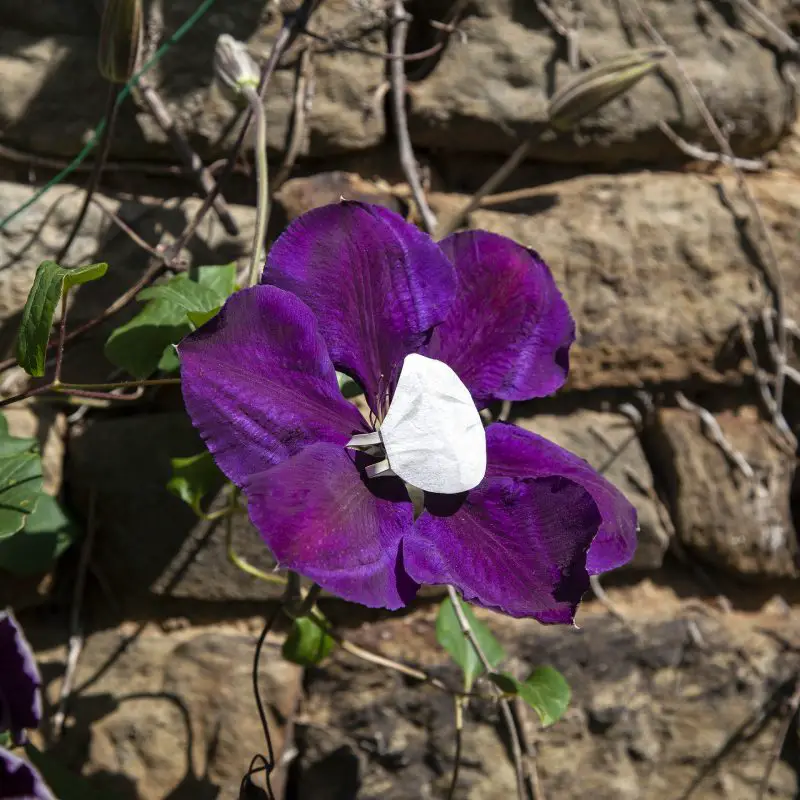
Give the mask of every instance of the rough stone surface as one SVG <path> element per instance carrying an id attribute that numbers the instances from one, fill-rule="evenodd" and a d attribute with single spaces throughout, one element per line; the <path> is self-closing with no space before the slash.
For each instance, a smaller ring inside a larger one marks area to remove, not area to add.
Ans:
<path id="1" fill-rule="evenodd" d="M 475 0 L 460 27 L 464 35 L 453 37 L 435 70 L 410 89 L 410 127 L 415 143 L 425 147 L 478 152 L 511 151 L 522 136 L 536 136 L 544 131 L 549 97 L 572 78 L 563 43 L 533 4 L 505 0 Z M 765 152 L 791 124 L 791 89 L 782 79 L 772 51 L 744 14 L 716 4 L 704 3 L 701 11 L 693 0 L 645 0 L 640 7 L 680 57 L 683 65 L 717 118 L 733 122 L 733 145 L 740 154 Z M 654 162 L 683 158 L 675 147 L 656 126 L 661 119 L 671 123 L 686 140 L 712 145 L 707 128 L 673 68 L 665 64 L 663 76 L 650 75 L 624 97 L 608 104 L 601 112 L 583 122 L 574 134 L 538 142 L 531 157 L 542 160 L 606 164 L 625 161 Z M 586 0 L 575 7 L 559 5 L 558 13 L 568 13 L 567 23 L 579 29 L 580 51 L 600 61 L 652 43 L 641 30 L 631 5 L 599 0 Z M 432 3 L 431 12 L 435 17 L 442 3 Z"/>
<path id="2" fill-rule="evenodd" d="M 82 202 L 82 194 L 69 187 L 59 185 L 11 222 L 0 234 L 0 358 L 12 355 L 20 317 L 37 268 L 42 261 L 55 258 L 69 234 Z M 106 261 L 111 266 L 103 279 L 78 287 L 70 292 L 69 328 L 95 317 L 135 283 L 147 267 L 149 256 L 93 204 L 69 253 L 68 265 Z M 168 244 L 176 239 L 201 205 L 197 198 L 161 200 L 153 197 L 107 196 L 98 193 L 97 199 L 106 209 L 116 214 L 150 245 Z M 238 237 L 227 236 L 213 213 L 208 215 L 189 247 L 180 255 L 187 265 L 224 264 L 233 261 L 244 267 L 252 243 L 255 209 L 233 204 L 230 208 L 241 230 Z M 109 380 L 110 365 L 98 354 L 98 346 L 91 348 L 90 355 L 71 345 L 65 364 L 65 375 L 72 380 Z M 36 188 L 0 181 L 0 218 L 4 217 L 33 196 Z M 120 324 L 136 311 L 137 304 L 133 303 L 117 316 L 114 323 Z M 18 380 L 6 386 L 8 375 L 3 375 L 2 391 L 9 394 L 20 389 Z"/>
<path id="3" fill-rule="evenodd" d="M 79 688 L 70 705 L 64 738 L 50 753 L 62 765 L 88 777 L 98 796 L 126 800 L 207 800 L 238 797 L 239 784 L 254 754 L 265 751 L 264 739 L 252 692 L 251 668 L 257 635 L 243 627 L 218 625 L 211 629 L 177 629 L 166 633 L 151 625 L 128 625 L 87 636 L 74 683 Z M 276 753 L 280 756 L 287 741 L 287 725 L 299 700 L 301 669 L 283 660 L 275 642 L 267 642 L 261 663 L 260 682 Z M 57 645 L 53 627 L 41 629 L 32 623 L 25 628 L 37 651 L 48 701 L 57 706 L 66 648 Z M 282 775 L 274 786 L 280 792 Z"/>
<path id="4" fill-rule="evenodd" d="M 771 714 L 763 726 L 755 725 L 761 711 L 791 690 L 791 668 L 785 661 L 779 643 L 736 618 L 697 617 L 664 600 L 664 592 L 636 592 L 633 630 L 604 614 L 584 613 L 579 629 L 551 628 L 486 615 L 485 619 L 511 655 L 506 667 L 521 678 L 535 665 L 551 664 L 564 673 L 573 689 L 573 700 L 564 720 L 544 731 L 525 713 L 528 732 L 538 751 L 537 763 L 544 796 L 577 800 L 656 800 L 681 797 L 697 781 L 692 797 L 701 800 L 735 800 L 756 795 L 780 722 Z M 298 723 L 298 796 L 304 800 L 445 799 L 453 764 L 453 711 L 450 697 L 342 655 L 307 674 L 307 699 Z M 506 800 L 514 795 L 514 774 L 500 734 L 502 723 L 490 704 L 473 701 L 467 713 L 458 797 L 468 800 Z M 446 663 L 434 640 L 433 610 L 361 628 L 352 639 L 397 659 L 426 663 L 439 677 L 458 685 L 457 671 Z M 768 797 L 790 800 L 798 790 L 795 756 L 786 751 L 770 775 Z M 796 632 L 797 619 L 774 618 L 770 626 Z M 741 741 L 734 738 L 736 730 L 746 723 L 756 736 Z"/>
<path id="5" fill-rule="evenodd" d="M 501 233 L 539 251 L 550 266 L 578 324 L 578 339 L 571 353 L 570 387 L 581 389 L 634 386 L 647 382 L 680 381 L 695 378 L 713 382 L 742 380 L 737 361 L 722 356 L 743 315 L 756 315 L 770 302 L 764 290 L 764 271 L 753 259 L 752 244 L 733 212 L 722 203 L 718 180 L 697 175 L 653 173 L 638 173 L 614 176 L 586 176 L 537 188 L 529 199 L 505 211 L 484 209 L 471 215 L 469 226 Z M 770 230 L 783 273 L 788 314 L 797 317 L 800 277 L 793 255 L 800 227 L 800 185 L 792 175 L 779 173 L 750 180 Z M 436 209 L 444 216 L 463 206 L 467 197 L 434 196 Z"/>
<path id="6" fill-rule="evenodd" d="M 94 420 L 73 432 L 68 475 L 73 501 L 78 508 L 88 509 L 89 493 L 95 491 L 98 532 L 94 556 L 126 609 L 157 598 L 189 599 L 205 603 L 228 601 L 253 601 L 281 595 L 281 588 L 244 574 L 227 560 L 224 524 L 199 520 L 188 506 L 167 491 L 166 485 L 171 476 L 170 458 L 190 456 L 202 451 L 202 444 L 185 414 L 176 412 Z M 241 515 L 233 529 L 236 552 L 256 567 L 269 571 L 274 564 L 262 539 Z"/>
<path id="7" fill-rule="evenodd" d="M 756 409 L 744 407 L 715 415 L 725 438 L 753 469 L 754 477 L 750 479 L 734 466 L 719 446 L 703 433 L 699 417 L 690 411 L 667 409 L 658 412 L 658 434 L 653 437 L 659 464 L 668 485 L 677 535 L 680 541 L 705 561 L 744 576 L 775 578 L 798 575 L 798 544 L 790 507 L 790 496 L 796 460 L 781 449 L 767 423 L 760 421 Z"/>
<path id="8" fill-rule="evenodd" d="M 344 199 L 382 205 L 398 213 L 402 212 L 402 207 L 390 185 L 383 186 L 373 181 L 369 181 L 353 173 L 337 171 L 320 173 L 306 178 L 298 178 L 288 181 L 276 194 L 276 202 L 290 221 L 312 209 Z"/>
<path id="9" fill-rule="evenodd" d="M 656 569 L 660 567 L 674 531 L 668 513 L 655 493 L 652 473 L 642 450 L 639 440 L 628 419 L 618 414 L 582 410 L 567 415 L 559 416 L 542 414 L 531 417 L 512 414 L 510 421 L 549 439 L 587 460 L 595 469 L 603 469 L 605 476 L 620 489 L 637 508 L 640 529 L 636 554 L 628 566 L 637 569 Z"/>
<path id="10" fill-rule="evenodd" d="M 621 175 L 591 175 L 548 184 L 530 190 L 527 199 L 473 212 L 468 226 L 503 234 L 538 251 L 548 262 L 576 320 L 579 334 L 572 351 L 569 388 L 591 389 L 699 379 L 713 383 L 742 381 L 739 359 L 729 345 L 743 315 L 756 316 L 771 302 L 765 289 L 765 272 L 755 259 L 752 244 L 737 215 L 743 210 L 724 205 L 720 186 L 732 195 L 732 183 L 700 175 L 643 172 Z M 782 171 L 750 180 L 769 228 L 781 266 L 789 315 L 800 314 L 800 273 L 794 267 L 794 249 L 800 230 L 800 185 L 790 173 Z M 277 200 L 288 218 L 330 201 L 337 192 L 346 198 L 369 196 L 371 201 L 395 208 L 405 195 L 402 185 L 391 188 L 350 175 L 324 173 L 311 178 L 299 178 L 287 183 Z M 432 194 L 432 206 L 443 220 L 469 202 L 466 196 Z"/>
<path id="11" fill-rule="evenodd" d="M 13 0 L 0 13 L 0 70 L 6 79 L 0 97 L 0 126 L 3 143 L 31 152 L 72 157 L 79 149 L 104 113 L 105 86 L 95 65 L 99 18 L 85 2 L 41 3 L 49 9 L 33 13 L 19 0 Z M 204 158 L 216 158 L 228 148 L 238 131 L 230 131 L 237 112 L 213 84 L 212 56 L 217 36 L 226 32 L 248 43 L 254 57 L 263 63 L 281 26 L 281 16 L 273 5 L 249 0 L 240 3 L 216 5 L 153 69 L 147 78 L 157 87 L 177 123 Z M 376 144 L 384 135 L 383 109 L 371 101 L 384 76 L 384 60 L 350 51 L 334 51 L 324 45 L 313 59 L 314 98 L 307 120 L 307 135 L 300 151 L 321 155 L 364 148 Z M 124 159 L 177 159 L 163 131 L 144 107 L 128 101 L 121 110 L 111 154 Z M 374 13 L 356 8 L 347 0 L 326 1 L 311 25 L 316 33 L 345 38 L 371 50 L 385 51 L 385 37 L 374 25 Z M 294 102 L 299 44 L 286 56 L 271 85 L 268 103 L 270 148 L 281 154 L 286 146 Z M 164 5 L 165 32 L 172 33 L 198 8 L 194 0 L 177 0 Z"/>

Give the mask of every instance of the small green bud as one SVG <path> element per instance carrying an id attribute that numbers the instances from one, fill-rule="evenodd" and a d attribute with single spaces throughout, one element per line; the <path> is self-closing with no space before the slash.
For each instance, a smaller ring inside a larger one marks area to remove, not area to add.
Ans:
<path id="1" fill-rule="evenodd" d="M 628 91 L 640 80 L 655 69 L 668 54 L 668 50 L 661 47 L 634 50 L 599 64 L 580 74 L 552 97 L 548 109 L 548 115 L 551 126 L 556 130 L 565 131 L 573 127 L 582 119 L 612 100 Z"/>
<path id="2" fill-rule="evenodd" d="M 245 44 L 237 40 L 228 34 L 221 34 L 217 40 L 214 56 L 214 71 L 223 91 L 229 98 L 234 99 L 241 94 L 246 86 L 257 87 L 260 79 L 260 72 L 257 64 L 249 53 Z"/>
<path id="3" fill-rule="evenodd" d="M 134 74 L 143 43 L 142 14 L 142 0 L 106 0 L 102 18 L 98 54 L 98 67 L 101 74 L 105 79 L 113 83 L 126 83 Z"/>

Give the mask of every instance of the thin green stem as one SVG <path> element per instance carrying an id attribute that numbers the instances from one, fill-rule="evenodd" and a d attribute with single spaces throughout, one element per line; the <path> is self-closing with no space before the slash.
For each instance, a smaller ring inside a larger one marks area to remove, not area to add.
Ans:
<path id="1" fill-rule="evenodd" d="M 66 323 L 68 307 L 67 305 L 68 289 L 62 290 L 61 305 L 61 317 L 59 322 L 57 350 L 53 383 L 57 385 L 60 381 L 65 345 L 66 333 Z"/>
<path id="2" fill-rule="evenodd" d="M 454 704 L 455 724 L 455 745 L 454 764 L 450 787 L 448 794 L 448 800 L 454 800 L 457 786 L 462 756 L 463 734 L 463 712 L 465 703 L 465 699 L 456 695 L 453 699 Z"/>
<path id="3" fill-rule="evenodd" d="M 127 381 L 111 383 L 86 384 L 64 383 L 54 379 L 46 383 L 0 401 L 0 408 L 19 402 L 23 400 L 50 392 L 92 399 L 124 401 L 137 399 L 139 395 L 124 395 L 114 394 L 107 390 L 119 389 L 138 389 L 152 386 L 175 385 L 180 384 L 180 378 L 173 379 L 156 379 L 137 381 Z M 63 354 L 63 345 L 60 350 Z"/>
<path id="4" fill-rule="evenodd" d="M 255 153 L 257 172 L 257 216 L 247 286 L 254 286 L 259 281 L 259 268 L 265 248 L 266 233 L 270 211 L 269 182 L 267 150 L 267 124 L 265 108 L 255 88 L 251 86 L 245 86 L 243 90 L 245 96 L 249 102 L 255 119 L 256 129 L 256 136 Z"/>
<path id="5" fill-rule="evenodd" d="M 500 709 L 509 737 L 515 770 L 518 796 L 519 800 L 525 800 L 526 794 L 521 746 L 518 732 L 509 703 L 499 688 L 491 684 L 498 701 Z M 447 585 L 448 593 L 461 629 L 462 633 L 469 643 L 486 671 L 487 675 L 491 674 L 494 670 L 478 640 L 462 607 L 460 599 L 453 585 Z"/>
<path id="6" fill-rule="evenodd" d="M 104 383 L 57 383 L 57 391 L 68 392 L 76 390 L 110 390 L 120 388 L 124 389 L 156 386 L 179 385 L 181 381 L 180 378 L 163 378 L 159 379 L 150 379 L 134 381 L 127 381 Z"/>
<path id="7" fill-rule="evenodd" d="M 382 654 L 373 652 L 349 641 L 336 632 L 322 615 L 313 609 L 308 615 L 309 619 L 327 635 L 331 637 L 338 646 L 351 655 L 372 664 L 387 668 L 430 685 L 439 690 L 457 697 L 482 697 L 480 695 L 466 691 L 461 692 L 452 689 L 439 679 L 418 668 L 401 663 L 387 657 Z"/>
<path id="8" fill-rule="evenodd" d="M 238 505 L 239 490 L 233 486 L 230 495 L 230 502 L 225 521 L 226 526 L 225 537 L 225 542 L 227 557 L 232 564 L 247 574 L 260 580 L 277 585 L 286 586 L 288 580 L 283 576 L 265 572 L 253 566 L 237 554 L 233 545 L 233 521 L 234 513 Z"/>
<path id="9" fill-rule="evenodd" d="M 16 395 L 0 400 L 0 408 L 2 408 L 24 400 L 33 397 L 43 394 L 53 389 L 52 382 L 44 385 L 30 389 Z"/>

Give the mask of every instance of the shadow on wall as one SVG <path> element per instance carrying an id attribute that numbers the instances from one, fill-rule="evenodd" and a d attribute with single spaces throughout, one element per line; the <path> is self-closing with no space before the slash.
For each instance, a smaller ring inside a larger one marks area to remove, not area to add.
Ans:
<path id="1" fill-rule="evenodd" d="M 37 0 L 33 5 L 15 0 L 6 0 L 0 10 L 0 63 L 4 75 L 12 76 L 3 88 L 5 102 L 0 102 L 0 128 L 6 143 L 28 152 L 73 156 L 80 150 L 89 131 L 93 130 L 105 112 L 107 88 L 96 67 L 96 58 L 100 16 L 85 0 Z M 159 76 L 159 90 L 165 101 L 201 94 L 207 91 L 213 79 L 212 58 L 217 36 L 224 32 L 243 39 L 248 38 L 265 13 L 264 0 L 240 0 L 235 3 L 217 3 L 154 68 Z M 154 126 L 154 122 L 142 115 L 131 100 L 126 100 L 120 111 L 112 153 L 128 159 L 151 157 L 160 153 L 145 137 L 141 122 Z M 167 35 L 174 33 L 198 7 L 196 0 L 172 0 L 164 5 L 164 30 Z M 163 157 L 174 160 L 169 143 L 163 142 Z M 164 137 L 160 132 L 155 134 L 160 142 Z"/>

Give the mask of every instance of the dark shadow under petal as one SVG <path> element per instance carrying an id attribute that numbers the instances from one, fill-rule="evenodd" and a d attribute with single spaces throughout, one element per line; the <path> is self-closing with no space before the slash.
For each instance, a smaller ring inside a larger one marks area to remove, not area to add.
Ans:
<path id="1" fill-rule="evenodd" d="M 393 478 L 367 480 L 355 461 L 363 462 L 364 456 L 352 454 L 341 446 L 320 443 L 309 446 L 290 459 L 267 471 L 252 477 L 245 486 L 250 516 L 281 566 L 314 580 L 324 589 L 345 599 L 371 607 L 400 608 L 412 600 L 420 586 L 409 577 L 403 563 L 400 541 L 412 526 L 412 506 L 401 482 Z"/>
<path id="2" fill-rule="evenodd" d="M 513 425 L 495 422 L 486 429 L 488 460 L 487 477 L 536 478 L 551 476 L 561 476 L 582 486 L 592 497 L 602 518 L 601 526 L 590 546 L 587 559 L 588 574 L 599 574 L 621 566 L 631 560 L 635 552 L 637 540 L 637 513 L 633 506 L 617 488 L 584 460 L 542 437 Z"/>
<path id="3" fill-rule="evenodd" d="M 404 541 L 404 560 L 409 574 L 420 583 L 454 585 L 468 601 L 518 617 L 568 612 L 570 616 L 589 584 L 585 555 L 600 525 L 600 516 L 592 497 L 578 484 L 560 477 L 521 479 L 487 477 L 479 487 L 447 506 L 447 514 L 424 513 Z M 446 510 L 436 497 L 435 509 L 440 512 Z"/>

